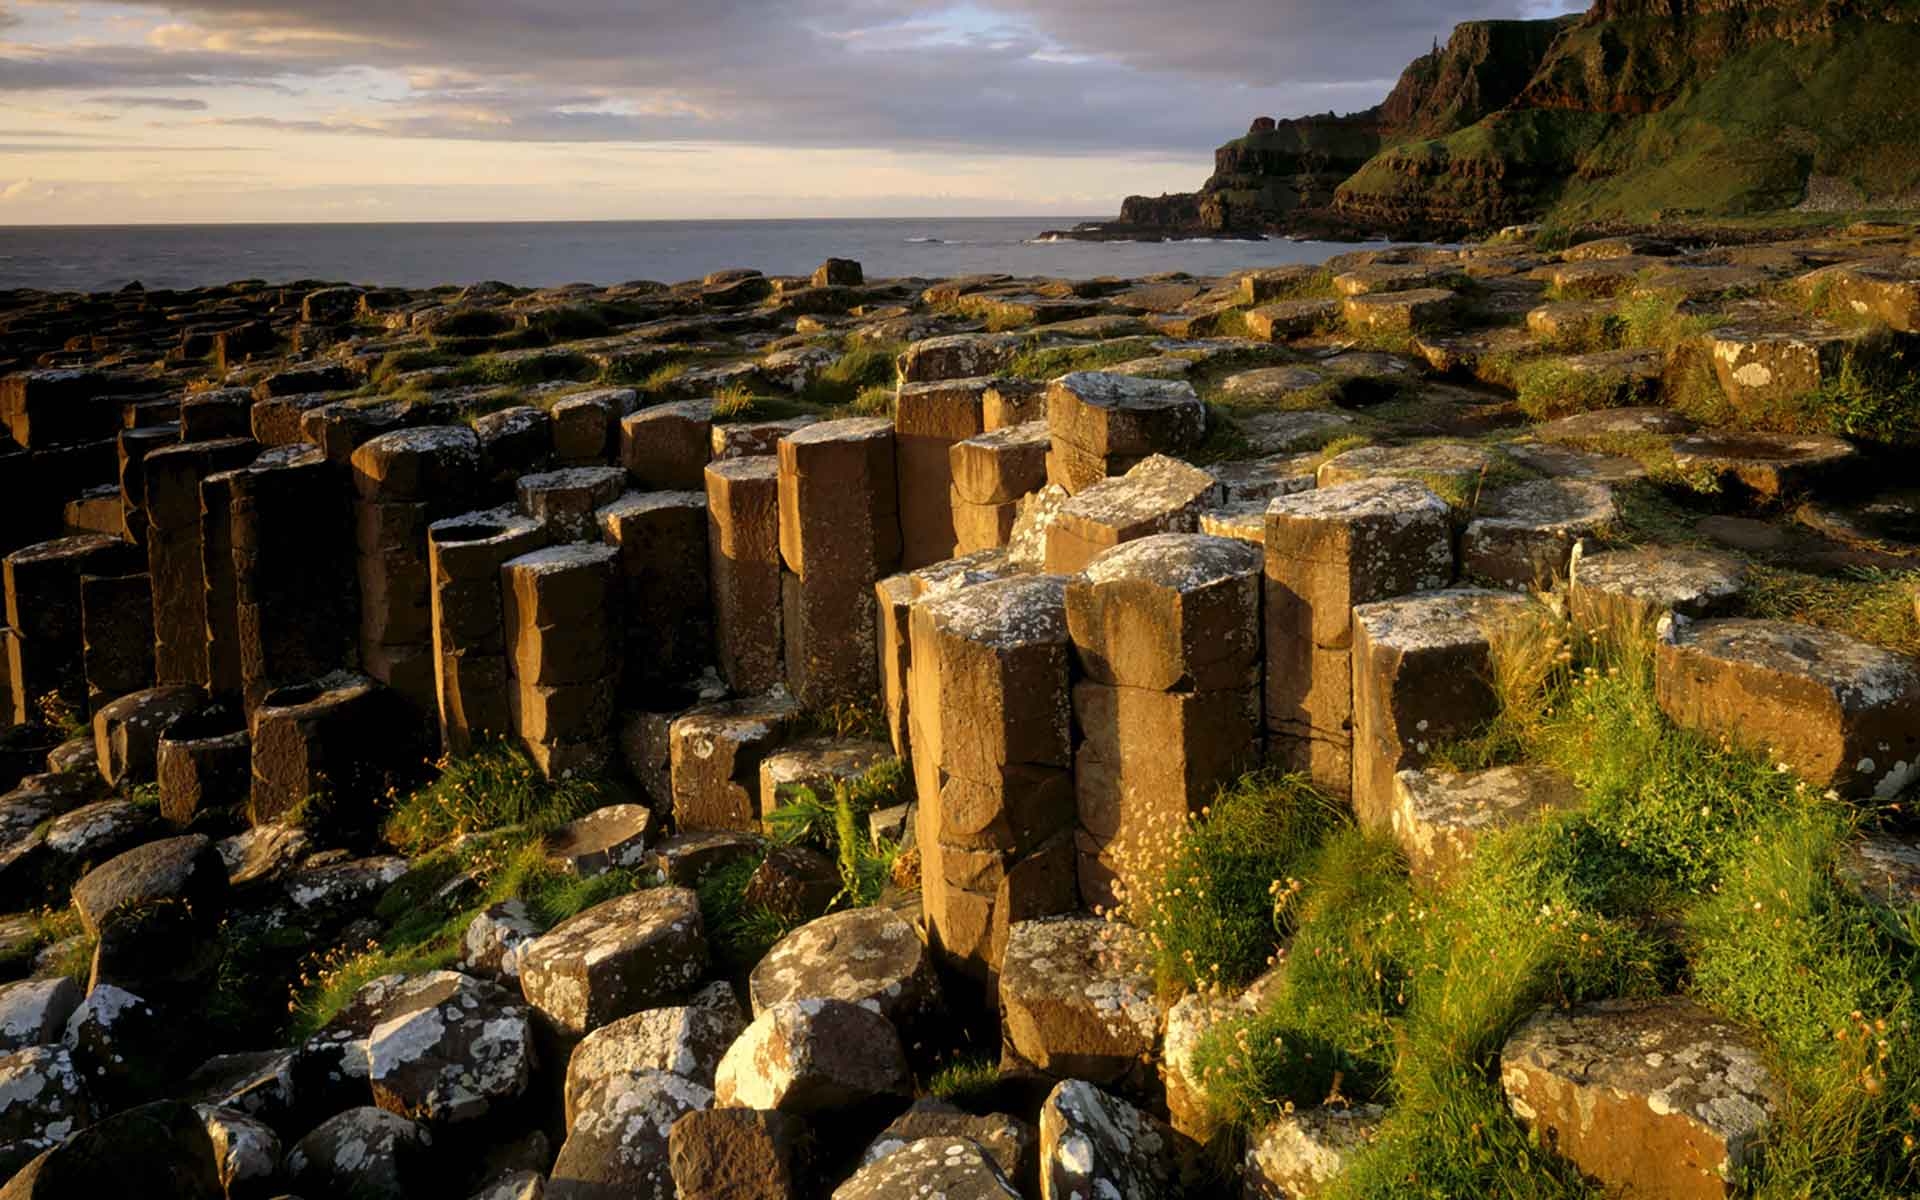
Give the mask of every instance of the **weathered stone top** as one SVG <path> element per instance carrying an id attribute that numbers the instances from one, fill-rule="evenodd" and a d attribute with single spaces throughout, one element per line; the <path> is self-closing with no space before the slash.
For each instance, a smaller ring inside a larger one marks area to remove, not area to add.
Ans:
<path id="1" fill-rule="evenodd" d="M 998 649 L 1035 645 L 1063 645 L 1069 640 L 1065 610 L 1066 576 L 1054 575 L 1028 575 L 988 581 L 921 602 L 937 628 L 957 638 Z"/>
<path id="2" fill-rule="evenodd" d="M 1610 524 L 1618 515 L 1611 488 L 1607 484 L 1571 479 L 1544 479 L 1526 481 L 1490 492 L 1481 498 L 1474 524 L 1486 527 L 1557 531 L 1588 531 Z"/>
<path id="3" fill-rule="evenodd" d="M 1448 510 L 1445 502 L 1423 485 L 1413 480 L 1379 476 L 1275 497 L 1264 509 L 1268 517 L 1294 521 L 1321 521 L 1338 524 L 1385 520 L 1407 523 L 1422 517 L 1444 517 Z"/>
<path id="4" fill-rule="evenodd" d="M 1747 568 L 1737 559 L 1727 554 L 1682 547 L 1664 547 L 1580 555 L 1573 558 L 1570 573 L 1573 587 L 1609 594 L 1631 596 L 1657 605 L 1691 611 L 1698 606 L 1737 595 L 1744 585 Z"/>
<path id="5" fill-rule="evenodd" d="M 893 421 L 880 417 L 853 417 L 815 423 L 795 430 L 782 439 L 783 444 L 798 445 L 883 439 L 891 438 L 893 434 Z"/>
<path id="6" fill-rule="evenodd" d="M 1920 902 L 1920 841 L 1883 833 L 1868 833 L 1857 838 L 1838 854 L 1836 870 L 1840 877 L 1872 902 L 1896 913 Z"/>
<path id="7" fill-rule="evenodd" d="M 1062 509 L 1063 516 L 1118 528 L 1187 508 L 1212 504 L 1220 499 L 1220 486 L 1212 475 L 1179 459 L 1156 454 L 1135 465 L 1122 476 L 1106 478 L 1072 497 Z"/>
<path id="8" fill-rule="evenodd" d="M 1920 672 L 1909 658 L 1838 632 L 1794 622 L 1740 618 L 1694 621 L 1676 615 L 1661 622 L 1661 638 L 1677 648 L 1804 678 L 1827 689 L 1846 710 L 1885 707 L 1901 701 L 1920 702 Z"/>
<path id="9" fill-rule="evenodd" d="M 710 462 L 705 466 L 706 471 L 731 481 L 744 481 L 760 479 L 774 480 L 779 477 L 779 458 L 771 454 L 731 457 Z"/>
<path id="10" fill-rule="evenodd" d="M 619 557 L 619 548 L 610 545 L 590 543 L 568 543 L 536 550 L 505 562 L 503 569 L 522 574 L 541 575 L 616 564 Z"/>
<path id="11" fill-rule="evenodd" d="M 1831 463 L 1847 460 L 1858 452 L 1844 439 L 1828 435 L 1800 435 L 1742 431 L 1731 433 L 1708 433 L 1680 437 L 1672 446 L 1676 459 L 1684 465 L 1691 460 L 1733 463 Z"/>
<path id="12" fill-rule="evenodd" d="M 835 999 L 858 1004 L 897 1021 L 932 1000 L 935 988 L 929 954 L 917 931 L 897 914 L 877 907 L 830 914 L 805 924 L 778 941 L 752 972 L 749 987 L 755 1012 L 779 1003 L 815 998 Z"/>
<path id="13" fill-rule="evenodd" d="M 626 492 L 613 502 L 597 510 L 596 516 L 603 523 L 664 511 L 679 510 L 706 510 L 707 498 L 704 492 L 686 491 Z"/>
<path id="14" fill-rule="evenodd" d="M 584 466 L 561 469 L 522 476 L 517 480 L 517 488 L 522 495 L 533 492 L 556 490 L 589 490 L 606 486 L 610 483 L 624 483 L 627 474 L 623 468 L 608 466 Z"/>
<path id="15" fill-rule="evenodd" d="M 478 439 L 472 429 L 464 426 L 424 426 L 392 431 L 369 440 L 356 449 L 354 457 L 358 459 L 363 455 L 370 460 L 405 454 L 422 455 L 454 454 L 478 456 Z"/>
<path id="16" fill-rule="evenodd" d="M 1473 476 L 1489 468 L 1494 461 L 1493 452 L 1476 445 L 1448 442 L 1396 446 L 1370 445 L 1346 451 L 1323 464 L 1319 471 L 1319 483 L 1324 488 L 1375 476 Z"/>
<path id="17" fill-rule="evenodd" d="M 624 421 L 644 421 L 676 419 L 698 421 L 710 420 L 714 414 L 714 401 L 710 399 L 690 399 L 648 406 L 628 415 Z"/>
<path id="18" fill-rule="evenodd" d="M 473 545 L 511 540 L 537 531 L 542 526 L 538 520 L 522 513 L 512 505 L 472 512 L 434 522 L 429 528 L 429 537 L 440 546 Z"/>
<path id="19" fill-rule="evenodd" d="M 995 448 L 1030 446 L 1047 446 L 1051 440 L 1051 433 L 1045 421 L 1031 421 L 992 430 L 972 437 L 959 444 L 969 446 Z"/>
<path id="20" fill-rule="evenodd" d="M 1458 588 L 1417 594 L 1412 596 L 1357 606 L 1352 611 L 1353 622 L 1365 628 L 1374 646 L 1388 646 L 1406 652 L 1482 642 L 1501 623 L 1526 613 L 1533 602 L 1513 593 L 1474 588 Z"/>
<path id="21" fill-rule="evenodd" d="M 912 598 L 917 599 L 941 596 L 965 587 L 1005 577 L 1012 573 L 1007 551 L 991 547 L 925 566 L 906 575 Z"/>
<path id="22" fill-rule="evenodd" d="M 1052 389 L 1056 394 L 1068 394 L 1080 405 L 1114 410 L 1146 411 L 1190 407 L 1198 402 L 1198 397 L 1191 384 L 1182 381 L 1153 379 L 1107 372 L 1074 372 L 1053 380 Z"/>
<path id="23" fill-rule="evenodd" d="M 124 546 L 120 539 L 98 534 L 79 534 L 42 542 L 15 550 L 6 555 L 6 562 L 19 566 L 48 562 L 98 551 L 111 550 Z"/>
<path id="24" fill-rule="evenodd" d="M 1747 1034 L 1685 999 L 1656 1001 L 1606 1001 L 1584 1005 L 1567 1012 L 1546 1008 L 1527 1020 L 1507 1043 L 1501 1055 L 1503 1080 L 1510 1080 L 1516 1072 L 1539 1072 L 1579 1087 L 1642 1098 L 1656 1114 L 1683 1114 L 1736 1146 L 1752 1141 L 1779 1106 L 1783 1091 Z M 1523 1091 L 1509 1083 L 1509 1095 L 1519 1116 L 1532 1119 Z"/>
<path id="25" fill-rule="evenodd" d="M 1083 573 L 1095 585 L 1133 580 L 1186 593 L 1233 579 L 1259 575 L 1262 569 L 1262 554 L 1244 542 L 1200 534 L 1159 534 L 1131 541 L 1099 554 Z"/>

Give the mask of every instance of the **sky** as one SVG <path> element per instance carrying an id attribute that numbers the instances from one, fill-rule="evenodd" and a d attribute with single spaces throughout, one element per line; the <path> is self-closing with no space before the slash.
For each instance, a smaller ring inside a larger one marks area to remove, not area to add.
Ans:
<path id="1" fill-rule="evenodd" d="M 254 221 L 536 220 L 1113 214 L 1125 194 L 1193 190 L 1209 173 L 1213 146 L 1240 134 L 1254 116 L 1361 110 L 1382 100 L 1405 65 L 1463 19 L 1553 15 L 1585 6 L 1577 0 L 664 0 L 141 0 L 116 3 L 0 0 L 0 225 Z"/>

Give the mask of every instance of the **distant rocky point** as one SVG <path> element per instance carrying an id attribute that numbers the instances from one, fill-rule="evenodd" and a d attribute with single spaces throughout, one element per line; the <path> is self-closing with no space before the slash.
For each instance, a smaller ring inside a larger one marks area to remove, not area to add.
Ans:
<path id="1" fill-rule="evenodd" d="M 1598 228 L 1692 225 L 1810 212 L 1902 211 L 1920 206 L 1920 115 L 1903 80 L 1920 56 L 1920 8 L 1898 0 L 1600 0 L 1586 14 L 1538 21 L 1471 21 L 1409 66 L 1384 103 L 1359 113 L 1255 120 L 1247 134 L 1217 149 L 1214 173 L 1196 193 L 1127 197 L 1116 222 L 1079 227 L 1058 236 L 1092 239 L 1289 235 L 1327 237 L 1455 238 L 1536 220 Z"/>

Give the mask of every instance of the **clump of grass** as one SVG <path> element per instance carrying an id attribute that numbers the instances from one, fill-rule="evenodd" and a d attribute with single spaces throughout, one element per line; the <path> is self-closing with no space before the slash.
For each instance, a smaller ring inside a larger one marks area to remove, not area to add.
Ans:
<path id="1" fill-rule="evenodd" d="M 835 857 L 842 882 L 842 891 L 832 901 L 833 906 L 862 907 L 876 903 L 892 877 L 899 846 L 872 838 L 870 818 L 874 811 L 900 802 L 909 787 L 906 768 L 899 760 L 889 758 L 850 778 L 837 781 L 830 794 L 822 795 L 817 789 L 804 787 L 790 788 L 767 818 L 768 833 L 779 844 L 809 846 Z"/>
<path id="2" fill-rule="evenodd" d="M 504 741 L 488 741 L 467 755 L 441 761 L 439 775 L 398 803 L 385 821 L 384 838 L 399 851 L 412 857 L 427 853 L 459 836 L 512 826 L 539 836 L 605 802 L 598 782 L 586 779 L 549 780 L 520 748 Z"/>
<path id="3" fill-rule="evenodd" d="M 737 972 L 751 969 L 778 940 L 801 922 L 748 901 L 745 894 L 750 880 L 765 858 L 757 854 L 723 866 L 707 874 L 696 887 L 705 929 L 717 961 L 724 969 Z"/>
<path id="4" fill-rule="evenodd" d="M 1152 354 L 1152 338 L 1133 337 L 1091 343 L 1045 346 L 1036 338 L 1016 354 L 1008 369 L 1008 374 L 1025 379 L 1050 380 L 1076 371 L 1096 371 Z"/>
<path id="5" fill-rule="evenodd" d="M 1833 630 L 1914 657 L 1920 657 L 1920 620 L 1915 619 L 1914 588 L 1920 585 L 1920 571 L 1902 572 L 1856 566 L 1837 576 L 1818 576 L 1783 567 L 1755 565 L 1750 569 L 1742 606 L 1747 615 L 1763 618 L 1789 620 Z"/>
<path id="6" fill-rule="evenodd" d="M 389 351 L 381 359 L 370 374 L 370 383 L 378 390 L 385 391 L 400 376 L 411 372 L 444 366 L 455 366 L 463 360 L 443 350 L 432 348 L 415 348 Z"/>
<path id="7" fill-rule="evenodd" d="M 1166 842 L 1172 847 L 1170 860 L 1157 870 L 1147 870 L 1144 883 L 1125 899 L 1126 916 L 1151 940 L 1160 984 L 1167 992 L 1212 987 L 1240 988 L 1268 967 L 1292 923 L 1284 892 L 1285 882 L 1300 872 L 1308 855 L 1339 822 L 1337 806 L 1300 776 L 1263 771 L 1241 777 Z M 1145 842 L 1159 841 L 1150 830 Z"/>
<path id="8" fill-rule="evenodd" d="M 896 388 L 884 385 L 869 385 L 861 389 L 842 409 L 843 415 L 854 416 L 892 418 L 895 412 Z"/>
<path id="9" fill-rule="evenodd" d="M 25 967 L 46 947 L 80 935 L 82 928 L 77 910 L 70 907 L 47 907 L 33 915 L 29 936 L 10 944 L 0 956 L 0 973 L 12 978 L 26 973 Z M 90 962 L 92 945 L 87 944 L 85 948 Z M 82 980 L 88 972 L 82 971 Z M 62 974 L 73 973 L 62 970 Z"/>
<path id="10" fill-rule="evenodd" d="M 657 395 L 670 391 L 679 380 L 688 373 L 691 367 L 690 363 L 682 361 L 661 365 L 649 372 L 641 382 L 641 390 L 653 395 Z"/>
<path id="11" fill-rule="evenodd" d="M 839 358 L 808 381 L 801 397 L 807 402 L 824 408 L 855 407 L 869 392 L 884 390 L 887 397 L 887 411 L 891 412 L 891 391 L 897 379 L 896 358 L 905 345 L 891 341 L 869 342 L 850 341 Z"/>
<path id="12" fill-rule="evenodd" d="M 1784 417 L 1784 423 L 1794 431 L 1823 432 L 1900 446 L 1920 442 L 1920 374 L 1908 365 L 1904 351 L 1878 347 L 1864 347 L 1844 355 L 1837 372 L 1823 380 L 1819 388 L 1801 398 Z"/>
<path id="13" fill-rule="evenodd" d="M 89 735 L 91 723 L 75 704 L 57 692 L 49 692 L 37 697 L 34 706 L 42 724 L 57 731 L 69 740 Z"/>
<path id="14" fill-rule="evenodd" d="M 717 390 L 713 396 L 713 419 L 718 420 L 737 420 L 755 414 L 759 407 L 759 400 L 745 384 L 734 383 Z"/>
<path id="15" fill-rule="evenodd" d="M 1529 360 L 1514 369 L 1512 382 L 1520 410 L 1535 420 L 1545 420 L 1577 413 L 1622 406 L 1639 400 L 1638 391 L 1623 372 L 1575 368 L 1560 357 L 1548 356 Z"/>
<path id="16" fill-rule="evenodd" d="M 1237 308 L 1231 308 L 1215 314 L 1211 323 L 1211 331 L 1210 336 L 1222 338 L 1248 338 L 1253 336 L 1247 324 L 1247 314 L 1245 310 Z"/>
<path id="17" fill-rule="evenodd" d="M 990 1057 L 976 1057 L 956 1060 L 940 1068 L 927 1082 L 926 1089 L 928 1094 L 964 1108 L 992 1097 L 999 1083 L 1000 1073 L 997 1060 Z"/>
<path id="18" fill-rule="evenodd" d="M 1684 310 L 1685 298 L 1679 292 L 1655 291 L 1629 295 L 1616 303 L 1613 316 L 1608 323 L 1617 346 L 1624 349 L 1651 349 L 1670 354 L 1695 342 L 1725 321 L 1725 317 L 1690 313 Z"/>
<path id="19" fill-rule="evenodd" d="M 523 385 L 562 379 L 582 379 L 590 377 L 595 370 L 593 363 L 582 354 L 557 351 L 509 355 L 501 354 L 483 354 L 471 360 L 459 370 L 459 377 L 468 383 Z"/>

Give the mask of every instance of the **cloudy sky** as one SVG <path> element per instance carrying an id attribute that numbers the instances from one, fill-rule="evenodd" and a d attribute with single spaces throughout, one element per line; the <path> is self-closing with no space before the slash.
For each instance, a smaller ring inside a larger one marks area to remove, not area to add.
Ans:
<path id="1" fill-rule="evenodd" d="M 0 224 L 143 222 L 1109 214 L 1126 193 L 1192 189 L 1208 173 L 1212 146 L 1241 132 L 1252 116 L 1362 109 L 1380 100 L 1406 63 L 1461 19 L 1543 15 L 1585 7 L 1576 0 L 662 0 L 137 0 L 121 3 L 0 0 Z"/>

